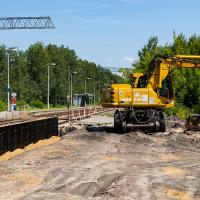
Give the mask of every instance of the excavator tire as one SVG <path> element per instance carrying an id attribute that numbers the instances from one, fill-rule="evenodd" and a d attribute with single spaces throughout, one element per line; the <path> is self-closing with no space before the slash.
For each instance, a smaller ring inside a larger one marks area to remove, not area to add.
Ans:
<path id="1" fill-rule="evenodd" d="M 163 112 L 160 112 L 160 132 L 166 132 L 167 127 L 166 116 Z"/>
<path id="2" fill-rule="evenodd" d="M 120 132 L 125 133 L 127 132 L 127 123 L 128 122 L 124 121 L 123 120 L 121 129 L 122 131 Z"/>
<path id="3" fill-rule="evenodd" d="M 122 124 L 121 126 L 121 122 L 119 116 L 119 111 L 116 111 L 114 115 L 114 128 L 116 132 L 119 132 L 121 128 Z"/>
<path id="4" fill-rule="evenodd" d="M 116 133 L 120 133 L 122 134 L 127 132 L 127 125 L 126 121 L 122 121 L 121 116 L 121 112 L 117 110 L 114 115 L 114 128 Z"/>

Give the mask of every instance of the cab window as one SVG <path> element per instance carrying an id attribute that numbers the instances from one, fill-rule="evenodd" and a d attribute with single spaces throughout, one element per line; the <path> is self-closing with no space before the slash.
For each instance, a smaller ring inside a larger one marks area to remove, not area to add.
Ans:
<path id="1" fill-rule="evenodd" d="M 139 79 L 138 83 L 137 88 L 145 88 L 146 86 L 147 76 L 141 76 Z"/>
<path id="2" fill-rule="evenodd" d="M 173 94 L 172 83 L 171 78 L 172 77 L 168 76 L 162 81 L 162 87 L 160 91 L 160 96 L 171 99 L 173 98 Z"/>

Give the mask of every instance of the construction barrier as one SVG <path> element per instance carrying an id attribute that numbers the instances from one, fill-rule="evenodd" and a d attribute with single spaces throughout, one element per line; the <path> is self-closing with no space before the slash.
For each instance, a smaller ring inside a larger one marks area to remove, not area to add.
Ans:
<path id="1" fill-rule="evenodd" d="M 15 149 L 22 148 L 22 149 L 29 144 L 38 142 L 40 140 L 47 139 L 53 136 L 58 136 L 58 118 L 56 117 L 52 117 L 54 118 L 49 118 L 36 121 L 25 122 L 17 124 L 2 126 L 4 127 L 0 127 L 0 155 L 1 155 L 8 151 L 14 151 Z"/>

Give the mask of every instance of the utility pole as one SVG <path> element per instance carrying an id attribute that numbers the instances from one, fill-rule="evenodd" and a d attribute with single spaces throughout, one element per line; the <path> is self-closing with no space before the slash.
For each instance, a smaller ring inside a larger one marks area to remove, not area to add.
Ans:
<path id="1" fill-rule="evenodd" d="M 86 84 L 87 79 L 85 79 L 85 95 L 86 93 L 86 86 L 87 82 Z"/>
<path id="2" fill-rule="evenodd" d="M 73 76 L 71 72 L 70 76 L 70 80 L 71 78 L 70 83 L 70 95 L 71 93 L 70 98 L 70 103 L 72 107 L 73 105 Z"/>
<path id="3" fill-rule="evenodd" d="M 100 102 L 101 90 L 101 83 L 99 81 L 99 104 L 100 106 Z"/>
<path id="4" fill-rule="evenodd" d="M 10 56 L 8 50 L 7 53 L 7 111 L 10 112 Z"/>
<path id="5" fill-rule="evenodd" d="M 99 84 L 99 98 L 98 99 L 100 105 L 100 97 L 101 87 L 101 83 L 100 82 L 96 82 L 96 84 Z"/>
<path id="6" fill-rule="evenodd" d="M 88 77 L 86 78 L 85 79 L 85 95 L 87 92 L 87 80 L 88 80 L 92 79 Z"/>
<path id="7" fill-rule="evenodd" d="M 11 47 L 13 48 L 8 48 L 6 52 L 7 56 L 7 110 L 9 113 L 11 109 L 10 108 L 10 52 L 15 51 L 17 51 L 17 48 L 15 47 Z"/>
<path id="8" fill-rule="evenodd" d="M 68 93 L 67 97 L 68 107 L 70 107 L 71 91 L 70 93 L 71 89 L 71 80 L 70 82 L 71 76 L 71 68 L 72 67 L 68 66 Z"/>
<path id="9" fill-rule="evenodd" d="M 93 94 L 94 102 L 94 108 L 96 103 L 95 101 L 96 97 L 96 96 L 95 92 L 96 94 L 96 81 L 94 81 L 94 96 Z"/>
<path id="10" fill-rule="evenodd" d="M 71 79 L 71 106 L 73 106 L 73 75 L 76 75 L 77 73 L 77 71 L 73 71 L 70 75 Z"/>
<path id="11" fill-rule="evenodd" d="M 49 110 L 49 81 L 50 83 L 49 78 L 49 64 L 48 66 L 48 87 L 47 91 L 48 89 L 47 96 L 47 106 Z"/>
<path id="12" fill-rule="evenodd" d="M 54 29 L 55 27 L 50 17 L 46 16 L 48 17 L 0 17 L 0 30 L 27 29 Z M 11 50 L 11 51 L 17 48 L 9 48 L 11 49 L 7 50 L 7 105 L 7 110 L 10 111 L 10 56 L 8 51 Z M 48 81 L 48 92 L 49 90 L 49 79 Z M 49 101 L 49 93 L 48 95 L 48 103 Z M 49 68 L 48 70 L 48 76 L 49 74 Z M 48 106 L 49 108 L 49 103 Z"/>
<path id="13" fill-rule="evenodd" d="M 50 68 L 49 70 L 50 66 L 55 66 L 56 64 L 55 63 L 51 63 L 51 65 L 48 65 L 48 79 L 47 83 L 48 81 L 47 86 L 48 84 L 47 91 L 47 106 L 49 110 L 50 105 L 49 107 L 50 93 Z"/>

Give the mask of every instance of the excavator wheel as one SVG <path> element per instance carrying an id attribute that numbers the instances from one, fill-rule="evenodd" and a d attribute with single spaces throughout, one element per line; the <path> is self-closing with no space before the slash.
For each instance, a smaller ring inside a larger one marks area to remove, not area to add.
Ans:
<path id="1" fill-rule="evenodd" d="M 166 117 L 164 113 L 162 112 L 160 112 L 160 132 L 166 132 L 167 126 Z"/>
<path id="2" fill-rule="evenodd" d="M 119 132 L 121 128 L 122 124 L 121 126 L 121 122 L 119 116 L 119 111 L 117 110 L 114 115 L 114 128 L 116 132 Z"/>
<path id="3" fill-rule="evenodd" d="M 117 133 L 126 133 L 127 131 L 127 125 L 126 121 L 122 121 L 122 119 L 121 112 L 117 110 L 114 115 L 114 128 Z"/>
<path id="4" fill-rule="evenodd" d="M 125 121 L 123 122 L 122 123 L 122 128 L 121 126 L 122 133 L 126 133 L 127 131 L 127 122 Z"/>

